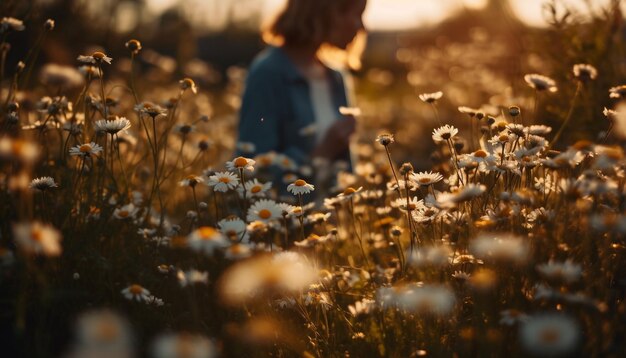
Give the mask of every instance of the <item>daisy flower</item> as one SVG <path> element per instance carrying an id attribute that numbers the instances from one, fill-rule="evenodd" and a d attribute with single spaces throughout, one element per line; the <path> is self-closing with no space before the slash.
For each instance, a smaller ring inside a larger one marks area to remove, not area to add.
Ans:
<path id="1" fill-rule="evenodd" d="M 392 134 L 381 134 L 377 136 L 376 141 L 377 142 L 385 147 L 395 142 L 394 135 Z"/>
<path id="2" fill-rule="evenodd" d="M 236 145 L 236 149 L 242 152 L 247 153 L 254 153 L 256 150 L 256 146 L 254 143 L 250 142 L 238 142 Z"/>
<path id="3" fill-rule="evenodd" d="M 237 304 L 245 302 L 251 299 L 258 300 L 262 294 L 288 293 L 305 289 L 311 284 L 319 280 L 318 270 L 311 265 L 306 257 L 294 252 L 288 251 L 269 256 L 264 255 L 237 263 L 229 267 L 220 278 L 218 291 L 224 303 Z"/>
<path id="4" fill-rule="evenodd" d="M 444 315 L 452 311 L 454 307 L 456 299 L 452 290 L 444 286 L 436 285 L 429 285 L 409 284 L 409 285 L 390 287 L 383 287 L 379 288 L 377 293 L 378 301 L 385 305 L 392 305 L 414 313 Z"/>
<path id="5" fill-rule="evenodd" d="M 115 119 L 109 120 L 100 120 L 96 121 L 94 125 L 96 132 L 104 132 L 112 135 L 116 134 L 121 131 L 125 130 L 131 127 L 131 122 L 124 117 L 119 117 L 115 116 Z"/>
<path id="6" fill-rule="evenodd" d="M 134 204 L 130 203 L 128 204 L 123 206 L 119 208 L 116 208 L 113 213 L 113 217 L 114 217 L 121 220 L 126 219 L 134 219 L 136 215 L 139 210 Z"/>
<path id="7" fill-rule="evenodd" d="M 254 171 L 254 166 L 255 162 L 253 159 L 242 157 L 238 157 L 230 161 L 226 162 L 226 166 L 228 170 L 233 171 L 239 170 L 241 169 L 243 170 Z"/>
<path id="8" fill-rule="evenodd" d="M 541 264 L 537 266 L 537 271 L 545 277 L 551 279 L 559 280 L 568 283 L 576 282 L 581 278 L 582 274 L 582 269 L 581 265 L 573 263 L 572 261 L 568 260 L 564 262 L 555 262 L 551 260 L 547 263 Z"/>
<path id="9" fill-rule="evenodd" d="M 218 222 L 218 227 L 220 231 L 224 236 L 232 241 L 236 241 L 247 242 L 249 239 L 249 234 L 247 230 L 246 223 L 238 217 L 231 218 L 223 219 Z"/>
<path id="10" fill-rule="evenodd" d="M 314 190 L 314 186 L 301 179 L 299 179 L 288 185 L 287 190 L 289 192 L 295 195 L 309 194 L 310 193 Z"/>
<path id="11" fill-rule="evenodd" d="M 478 258 L 483 259 L 491 258 L 500 261 L 505 262 L 522 263 L 526 261 L 530 253 L 530 249 L 525 239 L 511 234 L 483 233 L 471 241 L 470 246 L 470 252 Z"/>
<path id="12" fill-rule="evenodd" d="M 519 333 L 522 345 L 529 351 L 537 355 L 550 356 L 563 355 L 574 350 L 578 342 L 580 335 L 580 329 L 576 321 L 572 318 L 565 315 L 554 313 L 531 316 L 521 325 Z"/>
<path id="13" fill-rule="evenodd" d="M 255 156 L 254 159 L 256 163 L 255 164 L 262 168 L 265 168 L 270 166 L 274 164 L 275 162 L 276 153 L 274 152 L 265 152 L 267 153 L 262 153 Z M 238 149 L 242 151 L 244 150 L 240 149 Z"/>
<path id="14" fill-rule="evenodd" d="M 412 216 L 415 221 L 419 223 L 431 223 L 437 218 L 442 215 L 442 211 L 433 206 L 434 207 L 430 207 L 426 205 L 420 205 L 416 210 L 412 212 Z"/>
<path id="15" fill-rule="evenodd" d="M 179 283 L 181 287 L 185 287 L 190 285 L 201 284 L 208 284 L 208 272 L 203 272 L 196 270 L 192 270 L 186 271 L 178 270 L 177 274 L 177 278 Z"/>
<path id="16" fill-rule="evenodd" d="M 235 243 L 230 246 L 224 250 L 224 258 L 231 260 L 236 260 L 246 258 L 251 256 L 252 252 L 250 248 L 247 244 L 241 243 Z"/>
<path id="17" fill-rule="evenodd" d="M 441 127 L 434 130 L 432 134 L 432 138 L 436 144 L 437 143 L 438 143 L 450 140 L 458 134 L 458 129 L 452 126 L 448 125 L 445 125 Z"/>
<path id="18" fill-rule="evenodd" d="M 297 246 L 300 247 L 310 248 L 322 243 L 323 243 L 329 239 L 329 236 L 321 236 L 321 237 L 315 234 L 311 234 L 305 239 L 301 241 L 297 241 L 293 243 Z"/>
<path id="19" fill-rule="evenodd" d="M 187 237 L 188 246 L 193 250 L 198 252 L 202 252 L 208 255 L 213 255 L 215 249 L 223 248 L 228 246 L 228 241 L 221 232 L 211 227 L 203 226 L 190 233 Z"/>
<path id="20" fill-rule="evenodd" d="M 273 182 L 260 183 L 255 177 L 255 179 L 247 181 L 244 185 L 245 190 L 248 197 L 264 197 L 271 188 Z M 244 188 L 237 187 L 238 192 L 242 193 Z"/>
<path id="21" fill-rule="evenodd" d="M 430 246 L 424 246 L 418 249 L 417 248 L 408 253 L 408 263 L 417 267 L 431 266 L 442 267 L 449 263 L 449 258 L 452 253 L 451 249 L 447 246 L 443 245 L 432 245 Z"/>
<path id="22" fill-rule="evenodd" d="M 356 195 L 361 192 L 363 188 L 361 187 L 360 187 L 356 189 L 352 187 L 347 187 L 343 192 L 337 195 L 337 199 L 340 199 L 341 201 L 346 200 L 352 198 Z"/>
<path id="23" fill-rule="evenodd" d="M 213 187 L 213 190 L 221 192 L 226 192 L 233 189 L 238 186 L 239 180 L 238 176 L 230 172 L 218 172 L 210 176 L 207 185 Z"/>
<path id="24" fill-rule="evenodd" d="M 0 34 L 7 32 L 10 29 L 14 31 L 23 31 L 25 28 L 24 24 L 23 26 L 23 21 L 12 17 L 3 17 L 0 21 Z"/>
<path id="25" fill-rule="evenodd" d="M 92 54 L 93 55 L 86 56 L 82 55 L 78 56 L 77 60 L 82 63 L 101 64 L 102 62 L 106 62 L 107 64 L 111 64 L 112 58 L 107 56 L 104 52 L 97 51 Z"/>
<path id="26" fill-rule="evenodd" d="M 443 95 L 443 91 L 437 91 L 439 92 L 431 93 L 426 93 L 418 95 L 419 99 L 426 103 L 433 103 L 440 99 Z"/>
<path id="27" fill-rule="evenodd" d="M 405 198 L 401 198 L 401 197 L 394 200 L 390 203 L 392 207 L 398 208 L 403 211 L 407 211 L 407 199 Z M 408 208 L 412 211 L 416 210 L 424 205 L 422 200 L 417 198 L 417 197 L 413 197 L 408 200 Z"/>
<path id="28" fill-rule="evenodd" d="M 37 178 L 32 180 L 29 186 L 31 189 L 41 191 L 45 191 L 49 189 L 58 187 L 58 184 L 54 181 L 55 180 L 51 177 L 46 176 L 44 177 Z"/>
<path id="29" fill-rule="evenodd" d="M 148 301 L 150 297 L 150 291 L 138 284 L 133 284 L 120 291 L 126 299 L 131 300 L 136 300 L 137 302 Z"/>
<path id="30" fill-rule="evenodd" d="M 520 311 L 513 309 L 506 309 L 508 310 L 501 311 L 500 314 L 501 317 L 499 321 L 500 324 L 508 326 L 512 326 L 518 323 L 522 323 L 528 319 L 528 315 Z"/>
<path id="31" fill-rule="evenodd" d="M 125 43 L 125 47 L 131 51 L 134 55 L 138 54 L 141 51 L 142 47 L 141 42 L 135 39 L 131 39 Z"/>
<path id="32" fill-rule="evenodd" d="M 261 199 L 253 204 L 248 210 L 247 217 L 247 222 L 260 221 L 265 222 L 282 217 L 282 209 L 275 201 L 267 199 Z"/>
<path id="33" fill-rule="evenodd" d="M 375 306 L 376 301 L 371 299 L 365 298 L 364 299 L 360 301 L 356 301 L 354 305 L 348 305 L 348 309 L 352 316 L 356 317 L 360 315 L 367 315 Z"/>
<path id="34" fill-rule="evenodd" d="M 525 82 L 532 88 L 538 91 L 542 91 L 546 90 L 550 92 L 557 92 L 558 89 L 554 80 L 546 76 L 541 75 L 537 74 L 528 74 L 524 76 Z"/>
<path id="35" fill-rule="evenodd" d="M 572 70 L 575 77 L 583 82 L 596 79 L 598 73 L 596 68 L 594 66 L 587 64 L 575 64 Z"/>
<path id="36" fill-rule="evenodd" d="M 42 254 L 46 256 L 59 256 L 62 250 L 60 245 L 61 237 L 61 233 L 53 227 L 39 222 L 33 222 L 31 223 L 18 223 L 13 226 L 13 231 L 17 246 L 27 254 Z"/>
<path id="37" fill-rule="evenodd" d="M 76 349 L 80 352 L 88 352 L 88 354 L 76 354 L 76 356 L 93 356 L 96 351 L 101 353 L 105 352 L 116 355 L 123 356 L 133 356 L 128 351 L 132 343 L 132 339 L 131 328 L 129 324 L 123 317 L 118 314 L 108 310 L 101 310 L 99 311 L 93 311 L 81 314 L 77 321 L 76 327 L 78 348 Z"/>
<path id="38" fill-rule="evenodd" d="M 442 180 L 443 179 L 442 175 L 438 173 L 428 172 L 420 172 L 418 173 L 412 173 L 411 175 L 411 179 L 416 183 L 421 186 L 428 186 L 436 183 Z"/>
<path id="39" fill-rule="evenodd" d="M 618 85 L 620 86 L 616 86 L 609 89 L 609 97 L 611 98 L 615 98 L 617 99 L 626 97 L 626 85 Z"/>
<path id="40" fill-rule="evenodd" d="M 152 343 L 151 352 L 151 356 L 158 358 L 187 357 L 194 357 L 213 358 L 218 356 L 217 350 L 211 340 L 201 335 L 186 333 L 169 333 L 160 336 Z"/>
<path id="41" fill-rule="evenodd" d="M 0 159 L 19 160 L 29 164 L 34 162 L 39 156 L 40 152 L 39 147 L 35 143 L 21 139 L 15 138 L 11 138 L 7 136 L 0 137 Z"/>
<path id="42" fill-rule="evenodd" d="M 277 153 L 273 156 L 274 158 L 274 163 L 272 163 L 276 165 L 281 169 L 287 171 L 294 171 L 298 169 L 298 164 L 292 159 L 286 155 L 281 153 Z"/>
<path id="43" fill-rule="evenodd" d="M 194 187 L 198 184 L 200 183 L 204 183 L 204 179 L 202 177 L 195 175 L 189 175 L 184 179 L 179 182 L 179 186 L 188 186 L 193 188 Z"/>
<path id="44" fill-rule="evenodd" d="M 168 112 L 166 110 L 159 106 L 150 102 L 143 102 L 134 106 L 134 110 L 140 113 L 141 114 L 147 115 L 153 118 L 154 119 L 160 115 L 164 115 Z"/>
<path id="45" fill-rule="evenodd" d="M 182 136 L 185 136 L 195 131 L 195 129 L 196 129 L 194 125 L 186 124 L 179 124 L 174 127 L 174 132 Z"/>
<path id="46" fill-rule="evenodd" d="M 197 94 L 197 87 L 193 79 L 189 78 L 185 78 L 179 81 L 180 88 L 184 91 L 188 89 L 189 89 L 195 94 Z"/>
<path id="47" fill-rule="evenodd" d="M 306 220 L 308 223 L 321 224 L 325 223 L 330 218 L 331 214 L 332 213 L 323 213 L 319 212 L 317 213 L 313 213 L 307 216 L 307 220 Z"/>
<path id="48" fill-rule="evenodd" d="M 104 150 L 102 147 L 94 142 L 89 142 L 91 143 L 86 143 L 70 148 L 69 153 L 70 155 L 75 156 L 88 157 L 92 155 L 97 155 Z"/>
<path id="49" fill-rule="evenodd" d="M 480 111 L 479 109 L 475 109 L 467 106 L 460 106 L 457 108 L 460 113 L 466 114 L 471 118 L 475 117 Z"/>

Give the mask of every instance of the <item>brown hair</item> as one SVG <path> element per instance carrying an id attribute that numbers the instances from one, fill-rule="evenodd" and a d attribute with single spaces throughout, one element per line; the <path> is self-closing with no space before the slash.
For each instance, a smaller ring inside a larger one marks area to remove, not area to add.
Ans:
<path id="1" fill-rule="evenodd" d="M 361 67 L 360 58 L 365 46 L 365 32 L 361 31 L 344 52 L 325 43 L 329 35 L 332 20 L 335 14 L 344 12 L 355 0 L 287 0 L 286 6 L 262 30 L 264 41 L 270 45 L 281 46 L 289 44 L 320 45 L 318 56 L 336 66 L 346 66 L 353 69 L 357 69 Z"/>

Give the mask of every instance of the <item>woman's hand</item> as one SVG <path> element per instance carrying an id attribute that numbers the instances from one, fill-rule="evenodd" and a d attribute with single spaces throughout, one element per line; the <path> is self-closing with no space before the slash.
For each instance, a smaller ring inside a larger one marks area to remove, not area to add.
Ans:
<path id="1" fill-rule="evenodd" d="M 342 120 L 337 120 L 327 131 L 321 142 L 317 145 L 312 154 L 312 157 L 322 157 L 333 161 L 336 158 L 342 153 L 348 150 L 351 135 L 355 132 L 356 124 L 356 119 L 352 116 L 347 116 Z"/>

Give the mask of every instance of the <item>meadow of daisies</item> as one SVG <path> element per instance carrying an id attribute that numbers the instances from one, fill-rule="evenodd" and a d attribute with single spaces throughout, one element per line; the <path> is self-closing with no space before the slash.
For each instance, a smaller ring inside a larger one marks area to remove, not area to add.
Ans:
<path id="1" fill-rule="evenodd" d="M 244 70 L 231 70 L 231 84 L 218 95 L 197 86 L 194 78 L 179 78 L 155 85 L 137 61 L 145 50 L 139 40 L 127 40 L 124 52 L 113 54 L 102 48 L 76 55 L 75 67 L 50 63 L 35 69 L 38 48 L 58 23 L 28 23 L 8 16 L 0 19 L 0 288 L 3 341 L 12 356 L 128 357 L 135 356 L 173 357 L 264 356 L 292 357 L 619 356 L 626 354 L 626 214 L 624 139 L 626 128 L 620 101 L 626 94 L 621 33 L 613 27 L 594 26 L 615 14 L 600 14 L 588 25 L 571 22 L 555 13 L 553 35 L 565 40 L 606 39 L 600 49 L 578 46 L 554 56 L 548 73 L 528 73 L 507 80 L 518 84 L 516 94 L 506 93 L 485 103 L 450 103 L 444 87 L 464 85 L 462 81 L 441 84 L 442 91 L 414 94 L 417 124 L 384 122 L 375 102 L 364 100 L 363 106 L 342 109 L 343 115 L 356 117 L 359 127 L 353 143 L 353 173 L 345 163 L 305 166 L 280 153 L 256 153 L 253 143 L 236 143 L 236 113 Z M 11 69 L 5 65 L 13 35 L 28 26 L 39 27 L 41 34 L 26 58 Z M 402 60 L 415 71 L 433 70 L 438 58 L 424 59 L 406 49 Z M 477 91 L 496 88 L 499 79 L 493 77 L 481 86 L 467 82 Z M 421 133 L 400 143 L 407 130 Z M 430 151 L 414 149 L 429 142 Z M 123 60 L 125 71 L 112 69 Z M 472 55 L 470 45 L 461 57 Z"/>

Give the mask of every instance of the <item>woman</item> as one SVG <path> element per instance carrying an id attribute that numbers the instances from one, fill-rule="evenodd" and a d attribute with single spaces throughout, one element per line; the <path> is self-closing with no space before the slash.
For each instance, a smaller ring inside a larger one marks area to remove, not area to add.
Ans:
<path id="1" fill-rule="evenodd" d="M 320 59 L 324 50 L 332 47 L 348 54 L 358 34 L 364 34 L 362 16 L 367 0 L 288 0 L 287 5 L 265 32 L 264 39 L 271 45 L 254 60 L 249 70 L 240 113 L 239 143 L 254 143 L 255 154 L 271 152 L 283 153 L 300 165 L 328 164 L 342 160 L 349 163 L 349 138 L 355 128 L 355 118 L 339 114 L 339 107 L 348 106 L 348 98 L 342 74 L 326 66 Z M 319 182 L 320 173 L 315 173 Z"/>

